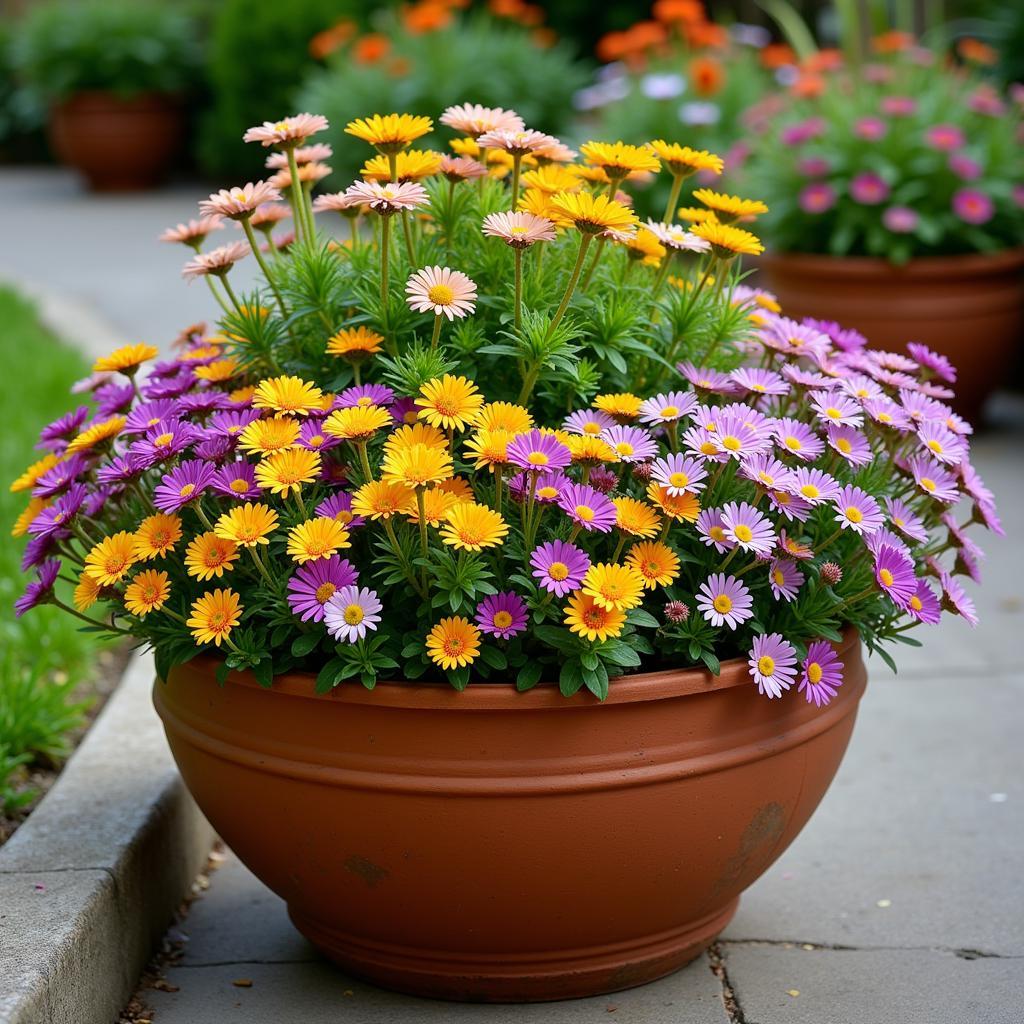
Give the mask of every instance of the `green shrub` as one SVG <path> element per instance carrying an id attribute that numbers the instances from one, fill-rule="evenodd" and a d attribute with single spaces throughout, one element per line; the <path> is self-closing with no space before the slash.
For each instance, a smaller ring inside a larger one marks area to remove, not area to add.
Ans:
<path id="1" fill-rule="evenodd" d="M 202 63 L 195 21 L 181 5 L 149 3 L 125 3 L 118 0 L 63 0 L 32 7 L 15 29 L 10 53 L 14 72 L 24 87 L 47 101 L 61 100 L 80 92 L 92 90 L 109 91 L 126 98 L 146 92 L 179 93 L 188 91 Z"/>

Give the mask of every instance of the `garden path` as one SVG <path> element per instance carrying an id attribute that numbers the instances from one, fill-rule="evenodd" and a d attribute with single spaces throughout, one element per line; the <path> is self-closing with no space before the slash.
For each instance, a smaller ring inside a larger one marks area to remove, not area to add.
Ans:
<path id="1" fill-rule="evenodd" d="M 352 1021 L 361 1024 L 456 1021 L 573 1024 L 610 1020 L 651 1024 L 1018 1024 L 1024 1004 L 1024 785 L 1021 781 L 1020 726 L 1024 678 L 1019 639 L 1024 629 L 1024 421 L 1012 414 L 975 444 L 975 463 L 998 497 L 1008 536 L 982 538 L 988 552 L 986 589 L 975 593 L 983 623 L 973 632 L 960 620 L 946 619 L 923 649 L 903 649 L 898 678 L 876 660 L 849 753 L 820 809 L 795 844 L 748 894 L 716 950 L 735 1003 L 723 1004 L 723 983 L 704 956 L 676 975 L 637 990 L 595 999 L 530 1007 L 480 1007 L 414 1000 L 359 983 L 325 964 L 289 924 L 283 904 L 230 855 L 175 935 L 189 939 L 160 989 L 141 992 L 161 1024 L 200 1024 Z M 124 338 L 166 345 L 182 326 L 215 312 L 202 284 L 185 285 L 178 275 L 186 251 L 155 242 L 162 228 L 192 215 L 203 186 L 181 186 L 145 196 L 84 196 L 62 170 L 0 170 L 0 200 L 7 243 L 0 251 L 0 275 L 43 295 L 73 300 L 71 322 L 99 314 Z"/>

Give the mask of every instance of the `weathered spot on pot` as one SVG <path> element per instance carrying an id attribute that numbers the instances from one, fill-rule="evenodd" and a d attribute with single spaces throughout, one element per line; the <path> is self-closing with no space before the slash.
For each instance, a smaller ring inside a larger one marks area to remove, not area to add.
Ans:
<path id="1" fill-rule="evenodd" d="M 727 888 L 734 888 L 747 871 L 751 861 L 758 855 L 769 853 L 783 834 L 786 822 L 786 816 L 783 806 L 776 802 L 770 802 L 759 808 L 744 830 L 736 853 L 727 861 L 719 878 L 713 887 L 715 893 Z"/>
<path id="2" fill-rule="evenodd" d="M 368 887 L 372 888 L 389 876 L 390 872 L 386 869 L 361 856 L 353 854 L 346 859 L 343 866 L 350 872 L 359 876 L 365 881 Z"/>

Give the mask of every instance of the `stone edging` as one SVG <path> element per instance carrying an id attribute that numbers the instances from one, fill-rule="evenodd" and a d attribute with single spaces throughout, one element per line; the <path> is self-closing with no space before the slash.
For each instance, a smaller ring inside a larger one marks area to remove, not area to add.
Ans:
<path id="1" fill-rule="evenodd" d="M 0 852 L 0 1024 L 111 1024 L 135 989 L 140 974 L 207 856 L 215 835 L 189 795 L 175 767 L 149 696 L 154 673 L 151 656 L 134 655 L 118 688 L 44 800 Z"/>

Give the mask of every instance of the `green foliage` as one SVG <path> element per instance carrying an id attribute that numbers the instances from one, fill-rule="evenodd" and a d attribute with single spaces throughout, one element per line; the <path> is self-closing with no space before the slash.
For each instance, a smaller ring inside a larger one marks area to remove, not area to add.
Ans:
<path id="1" fill-rule="evenodd" d="M 22 21 L 17 24 L 11 48 L 11 58 L 15 74 L 29 90 L 46 101 L 58 101 L 88 90 L 109 91 L 126 98 L 148 92 L 181 94 L 191 89 L 202 61 L 196 23 L 183 5 L 152 2 L 125 3 L 118 0 L 58 0 L 30 6 Z"/>

